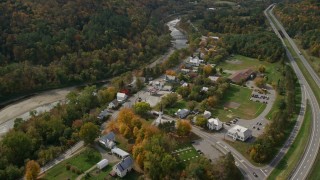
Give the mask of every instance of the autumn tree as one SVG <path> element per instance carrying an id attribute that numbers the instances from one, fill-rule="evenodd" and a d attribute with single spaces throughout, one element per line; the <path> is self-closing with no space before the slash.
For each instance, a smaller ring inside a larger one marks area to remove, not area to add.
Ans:
<path id="1" fill-rule="evenodd" d="M 196 122 L 194 123 L 198 126 L 205 127 L 207 124 L 207 119 L 202 115 L 200 115 L 196 117 Z"/>
<path id="2" fill-rule="evenodd" d="M 107 87 L 109 88 L 102 89 L 98 91 L 97 97 L 100 104 L 101 105 L 103 105 L 111 101 L 115 98 L 117 92 L 115 87 Z"/>
<path id="3" fill-rule="evenodd" d="M 92 144 L 94 142 L 95 138 L 97 138 L 99 134 L 99 130 L 98 126 L 92 123 L 92 122 L 88 122 L 86 123 L 82 126 L 80 130 L 79 135 L 82 140 L 84 140 L 85 144 Z"/>
<path id="4" fill-rule="evenodd" d="M 185 136 L 190 134 L 191 128 L 192 128 L 190 122 L 187 120 L 179 120 L 177 123 L 177 134 L 181 136 Z"/>
<path id="5" fill-rule="evenodd" d="M 260 88 L 264 87 L 266 83 L 265 79 L 262 77 L 257 77 L 257 79 L 256 77 L 254 81 L 256 86 Z"/>
<path id="6" fill-rule="evenodd" d="M 266 69 L 267 68 L 263 65 L 260 65 L 258 69 L 260 73 L 265 73 Z"/>
<path id="7" fill-rule="evenodd" d="M 207 77 L 210 75 L 211 75 L 211 74 L 213 70 L 211 69 L 213 69 L 211 65 L 205 65 L 203 68 L 204 75 Z"/>
<path id="8" fill-rule="evenodd" d="M 145 102 L 137 102 L 134 106 L 133 108 L 136 114 L 143 116 L 145 116 L 151 109 L 151 107 L 149 103 Z"/>
<path id="9" fill-rule="evenodd" d="M 26 169 L 25 172 L 25 179 L 28 180 L 36 180 L 38 175 L 40 172 L 40 166 L 36 161 L 32 160 L 31 160 L 27 162 L 25 169 Z"/>

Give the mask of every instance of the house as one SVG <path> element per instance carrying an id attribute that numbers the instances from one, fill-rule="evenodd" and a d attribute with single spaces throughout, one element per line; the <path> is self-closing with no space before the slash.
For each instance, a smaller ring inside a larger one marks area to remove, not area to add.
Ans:
<path id="1" fill-rule="evenodd" d="M 97 117 L 98 119 L 102 120 L 108 116 L 112 114 L 107 110 L 109 109 L 105 109 L 102 111 L 101 112 Z"/>
<path id="2" fill-rule="evenodd" d="M 175 82 L 176 80 L 176 76 L 168 75 L 165 76 L 165 81 L 170 82 Z"/>
<path id="3" fill-rule="evenodd" d="M 201 91 L 204 92 L 206 92 L 210 89 L 207 87 L 202 87 Z"/>
<path id="4" fill-rule="evenodd" d="M 211 112 L 209 111 L 205 111 L 203 115 L 206 119 L 209 119 L 211 116 Z"/>
<path id="5" fill-rule="evenodd" d="M 195 58 L 191 57 L 190 56 L 189 61 L 188 63 L 192 65 L 193 66 L 194 66 L 198 67 L 200 64 L 200 59 L 197 57 L 193 57 Z"/>
<path id="6" fill-rule="evenodd" d="M 118 108 L 119 104 L 119 103 L 117 99 L 113 100 L 113 101 L 109 103 L 108 108 L 110 109 L 114 109 Z"/>
<path id="7" fill-rule="evenodd" d="M 165 91 L 172 91 L 172 86 L 167 85 L 163 87 L 162 90 Z"/>
<path id="8" fill-rule="evenodd" d="M 113 167 L 113 171 L 120 177 L 122 178 L 122 177 L 126 176 L 126 174 L 132 170 L 134 162 L 131 156 L 128 156 L 125 158 L 120 162 Z"/>
<path id="9" fill-rule="evenodd" d="M 207 123 L 207 127 L 211 130 L 218 130 L 222 129 L 222 122 L 217 118 L 210 118 Z"/>
<path id="10" fill-rule="evenodd" d="M 153 83 L 152 81 L 152 86 L 157 89 L 159 90 L 162 89 L 165 83 L 166 82 L 160 81 L 154 81 Z"/>
<path id="11" fill-rule="evenodd" d="M 111 149 L 111 152 L 120 158 L 123 159 L 128 156 L 130 156 L 128 155 L 130 154 L 125 151 L 119 148 L 115 147 L 116 148 Z"/>
<path id="12" fill-rule="evenodd" d="M 246 70 L 242 70 L 235 73 L 230 76 L 229 77 L 230 80 L 234 83 L 239 84 L 244 82 L 245 81 L 246 81 L 251 78 L 252 80 L 255 75 L 255 72 L 251 69 L 244 69 Z"/>
<path id="13" fill-rule="evenodd" d="M 101 161 L 96 164 L 98 165 L 96 165 L 98 169 L 102 170 L 103 168 L 107 166 L 109 161 L 106 159 L 102 159 Z"/>
<path id="14" fill-rule="evenodd" d="M 182 85 L 182 87 L 188 87 L 188 83 L 184 82 Z"/>
<path id="15" fill-rule="evenodd" d="M 190 69 L 181 69 L 181 72 L 185 74 L 189 73 L 190 71 Z"/>
<path id="16" fill-rule="evenodd" d="M 124 93 L 118 92 L 117 95 L 117 100 L 119 103 L 123 103 L 127 98 L 128 96 Z"/>
<path id="17" fill-rule="evenodd" d="M 181 119 L 186 118 L 190 113 L 191 112 L 187 109 L 180 109 L 174 114 L 176 115 Z"/>
<path id="18" fill-rule="evenodd" d="M 220 77 L 218 76 L 209 76 L 208 78 L 213 82 L 215 82 L 213 83 L 217 82 Z"/>
<path id="19" fill-rule="evenodd" d="M 112 132 L 111 132 L 107 134 L 101 137 L 100 136 L 99 142 L 106 147 L 106 148 L 111 149 L 115 147 L 115 134 Z"/>
<path id="20" fill-rule="evenodd" d="M 237 139 L 242 141 L 246 141 L 248 138 L 252 137 L 252 131 L 247 128 L 237 125 L 235 125 L 235 126 L 228 130 L 227 135 L 231 136 L 234 140 L 238 140 Z"/>

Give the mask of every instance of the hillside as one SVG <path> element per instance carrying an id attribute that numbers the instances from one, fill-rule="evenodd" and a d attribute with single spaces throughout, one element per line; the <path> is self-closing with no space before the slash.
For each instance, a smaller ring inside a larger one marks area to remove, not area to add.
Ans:
<path id="1" fill-rule="evenodd" d="M 170 38 L 167 27 L 160 20 L 170 13 L 166 7 L 174 7 L 174 2 L 165 1 L 117 0 L 100 1 L 96 0 L 77 0 L 73 1 L 57 0 L 42 1 L 38 0 L 26 0 L 22 1 L 0 1 L 0 19 L 1 23 L 0 32 L 0 99 L 13 95 L 39 90 L 86 82 L 92 82 L 113 76 L 137 67 L 151 60 L 154 56 L 165 52 L 170 44 Z"/>

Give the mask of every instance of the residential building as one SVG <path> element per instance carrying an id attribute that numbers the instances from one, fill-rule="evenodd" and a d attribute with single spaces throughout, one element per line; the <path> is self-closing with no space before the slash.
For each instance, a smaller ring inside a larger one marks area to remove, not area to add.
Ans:
<path id="1" fill-rule="evenodd" d="M 206 92 L 210 89 L 207 87 L 202 87 L 201 91 L 204 92 Z"/>
<path id="2" fill-rule="evenodd" d="M 163 87 L 162 90 L 165 91 L 172 91 L 172 86 L 167 85 Z"/>
<path id="3" fill-rule="evenodd" d="M 119 103 L 117 99 L 113 100 L 113 101 L 109 103 L 108 108 L 110 109 L 114 109 L 118 108 L 119 104 Z"/>
<path id="4" fill-rule="evenodd" d="M 122 159 L 122 161 L 117 164 L 113 167 L 113 171 L 120 177 L 122 178 L 122 177 L 126 176 L 127 173 L 131 171 L 133 167 L 134 161 L 131 156 L 127 156 L 126 158 Z"/>
<path id="5" fill-rule="evenodd" d="M 209 111 L 204 111 L 204 112 L 203 116 L 207 119 L 209 119 L 211 116 L 211 112 Z"/>
<path id="6" fill-rule="evenodd" d="M 124 93 L 122 93 L 118 92 L 117 95 L 117 101 L 121 103 L 123 103 L 125 100 L 126 102 L 126 100 L 128 96 Z"/>
<path id="7" fill-rule="evenodd" d="M 209 76 L 208 78 L 213 82 L 217 82 L 220 77 L 218 76 Z"/>
<path id="8" fill-rule="evenodd" d="M 102 111 L 101 112 L 97 117 L 98 119 L 102 120 L 108 116 L 112 114 L 107 110 L 109 109 L 105 109 Z"/>
<path id="9" fill-rule="evenodd" d="M 187 109 L 180 109 L 174 114 L 176 115 L 181 119 L 186 118 L 190 113 L 191 112 Z"/>
<path id="10" fill-rule="evenodd" d="M 166 81 L 169 82 L 175 82 L 176 80 L 176 76 L 168 75 L 166 75 L 165 78 Z"/>
<path id="11" fill-rule="evenodd" d="M 222 129 L 222 122 L 217 118 L 210 118 L 207 123 L 207 127 L 211 130 L 218 130 Z"/>
<path id="12" fill-rule="evenodd" d="M 110 149 L 114 148 L 116 144 L 115 143 L 115 134 L 112 132 L 109 133 L 99 138 L 99 142 L 107 148 Z"/>
<path id="13" fill-rule="evenodd" d="M 235 126 L 228 130 L 227 135 L 231 136 L 234 140 L 238 140 L 237 139 L 242 141 L 246 141 L 248 138 L 252 137 L 252 131 L 247 128 L 243 127 L 239 125 L 235 125 Z"/>

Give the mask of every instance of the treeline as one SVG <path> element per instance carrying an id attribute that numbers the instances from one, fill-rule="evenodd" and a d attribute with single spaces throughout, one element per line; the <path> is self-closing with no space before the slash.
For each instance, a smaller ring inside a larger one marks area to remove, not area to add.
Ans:
<path id="1" fill-rule="evenodd" d="M 63 1 L 53 0 L 42 2 L 33 0 L 17 1 L 0 1 L 0 8 L 1 12 L 0 19 L 1 23 L 0 32 L 0 98 L 15 94 L 64 85 L 85 82 L 92 82 L 119 74 L 128 70 L 136 68 L 149 61 L 156 55 L 164 53 L 170 45 L 170 37 L 168 29 L 160 20 L 171 11 L 167 6 L 175 4 L 175 2 L 163 1 L 131 1 L 127 0 L 119 1 L 93 1 L 89 0 Z"/>
<path id="2" fill-rule="evenodd" d="M 285 51 L 283 47 L 282 46 L 281 41 L 273 34 L 275 33 L 267 32 L 257 32 L 259 33 L 241 34 L 233 34 L 224 36 L 223 41 L 229 53 L 241 54 L 242 55 L 259 59 L 260 60 L 264 60 L 270 62 L 275 62 L 280 60 L 284 58 L 285 56 Z"/>
<path id="3" fill-rule="evenodd" d="M 281 3 L 277 5 L 274 11 L 284 25 L 288 34 L 292 37 L 298 38 L 301 42 L 302 47 L 310 52 L 314 56 L 320 57 L 320 5 L 318 1 L 314 1 L 308 0 L 309 1 L 304 1 L 285 3 Z"/>
<path id="4" fill-rule="evenodd" d="M 277 152 L 278 148 L 280 148 L 290 133 L 292 129 L 292 127 L 295 122 L 294 120 L 291 120 L 294 114 L 300 112 L 296 112 L 296 101 L 301 101 L 296 99 L 296 86 L 295 86 L 297 79 L 291 67 L 286 66 L 281 80 L 278 84 L 277 88 L 284 89 L 282 91 L 285 95 L 285 100 L 279 104 L 278 111 L 273 114 L 272 122 L 267 125 L 263 134 L 259 136 L 252 146 L 248 149 L 248 153 L 253 161 L 260 163 L 264 163 L 268 162 L 274 158 Z"/>

